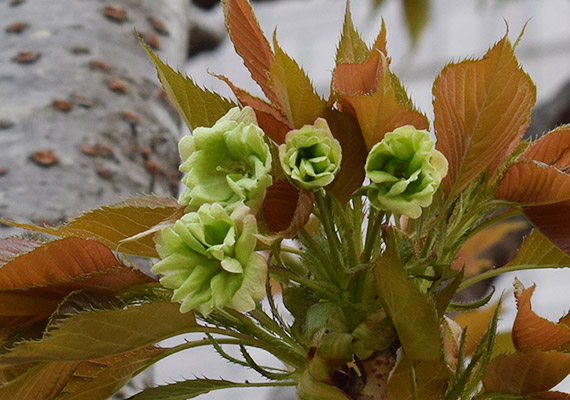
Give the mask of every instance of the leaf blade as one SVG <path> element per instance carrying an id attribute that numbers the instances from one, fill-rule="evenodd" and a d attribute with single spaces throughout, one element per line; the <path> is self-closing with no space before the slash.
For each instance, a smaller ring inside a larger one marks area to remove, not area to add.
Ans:
<path id="1" fill-rule="evenodd" d="M 444 182 L 446 193 L 453 195 L 459 192 L 488 167 L 494 172 L 505 160 L 518 144 L 530 121 L 530 110 L 536 100 L 536 89 L 529 77 L 519 66 L 512 47 L 506 35 L 479 60 L 463 62 L 446 66 L 434 83 L 433 91 L 434 99 L 435 127 L 437 139 L 437 149 L 443 153 L 449 162 L 449 170 Z"/>

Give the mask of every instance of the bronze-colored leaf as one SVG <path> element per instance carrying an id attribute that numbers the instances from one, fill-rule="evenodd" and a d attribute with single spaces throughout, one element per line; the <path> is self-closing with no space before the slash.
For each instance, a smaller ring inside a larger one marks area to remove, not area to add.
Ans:
<path id="1" fill-rule="evenodd" d="M 49 317 L 61 300 L 71 292 L 81 289 L 89 289 L 109 293 L 145 283 L 156 282 L 154 279 L 133 268 L 123 266 L 109 249 L 96 241 L 71 237 L 47 243 L 7 262 L 0 269 L 0 323 L 3 328 L 13 328 L 27 326 Z"/>
<path id="2" fill-rule="evenodd" d="M 487 393 L 507 394 L 527 396 L 547 391 L 564 379 L 570 372 L 570 355 L 554 351 L 548 352 L 530 350 L 507 355 L 501 355 L 492 360 L 486 367 L 483 378 L 483 385 Z"/>
<path id="3" fill-rule="evenodd" d="M 449 162 L 449 170 L 444 182 L 446 194 L 456 195 L 487 168 L 491 167 L 493 172 L 503 163 L 518 144 L 530 121 L 530 111 L 536 100 L 536 89 L 529 77 L 519 66 L 512 46 L 505 35 L 481 60 L 467 61 L 448 65 L 436 80 L 433 87 L 435 122 L 435 128 L 437 139 L 437 149 L 443 153 Z"/>
<path id="4" fill-rule="evenodd" d="M 358 120 L 366 146 L 368 150 L 381 140 L 387 132 L 392 131 L 396 128 L 405 125 L 412 125 L 419 129 L 428 129 L 429 123 L 424 115 L 414 108 L 398 78 L 389 71 L 386 55 L 380 51 L 373 51 L 369 59 L 361 64 L 340 64 L 335 67 L 333 74 L 333 88 L 339 97 L 339 101 L 343 109 L 353 114 Z"/>
<path id="5" fill-rule="evenodd" d="M 62 390 L 62 394 L 66 400 L 101 400 L 106 399 L 115 393 L 126 384 L 136 375 L 147 367 L 169 349 L 151 346 L 135 350 L 115 356 L 112 356 L 91 361 L 87 361 L 81 362 L 68 381 L 66 386 Z"/>
<path id="6" fill-rule="evenodd" d="M 570 256 L 570 232 L 568 228 L 570 225 L 570 200 L 566 200 L 558 203 L 531 207 L 526 207 L 523 209 L 525 214 L 532 224 L 537 228 L 553 243 L 566 254 Z"/>
<path id="7" fill-rule="evenodd" d="M 570 148 L 570 125 L 564 125 L 549 132 L 530 145 L 529 147 L 521 157 L 520 160 L 525 160 L 529 161 L 533 160 L 545 163 L 549 165 L 554 165 L 559 160 L 560 156 Z"/>
<path id="8" fill-rule="evenodd" d="M 525 161 L 516 163 L 507 169 L 500 182 L 495 198 L 515 202 L 524 206 L 538 205 L 561 202 L 570 199 L 570 175 L 566 174 L 555 167 L 534 161 Z"/>
<path id="9" fill-rule="evenodd" d="M 532 395 L 530 400 L 570 400 L 570 394 L 565 393 L 556 391 L 548 391 L 550 392 L 546 392 Z"/>
<path id="10" fill-rule="evenodd" d="M 269 86 L 269 70 L 274 58 L 274 55 L 267 40 L 264 35 L 254 14 L 251 4 L 246 0 L 223 0 L 222 3 L 226 22 L 226 26 L 237 53 L 241 56 L 253 79 L 256 81 L 270 101 L 277 106 L 280 106 L 279 100 L 273 91 Z"/>
<path id="11" fill-rule="evenodd" d="M 26 253 L 34 249 L 42 244 L 42 243 L 34 240 L 17 237 L 8 237 L 0 239 L 0 266 L 8 261 L 21 254 Z"/>
<path id="12" fill-rule="evenodd" d="M 251 106 L 255 112 L 258 125 L 265 133 L 271 139 L 278 144 L 285 143 L 285 136 L 293 128 L 285 116 L 274 106 L 261 99 L 254 96 L 244 90 L 237 87 L 225 76 L 215 75 L 218 78 L 224 81 L 229 86 L 236 96 L 242 106 Z"/>
<path id="13" fill-rule="evenodd" d="M 557 324 L 546 319 L 540 317 L 531 310 L 531 298 L 536 286 L 535 284 L 527 289 L 517 280 L 515 283 L 515 297 L 517 301 L 517 307 L 518 311 L 513 326 L 512 333 L 513 343 L 518 350 L 534 349 L 539 350 L 546 351 L 558 349 L 566 343 L 570 341 L 570 328 L 562 324 Z"/>
<path id="14" fill-rule="evenodd" d="M 327 190 L 335 195 L 343 204 L 347 202 L 351 196 L 362 184 L 365 177 L 364 166 L 368 152 L 359 127 L 357 122 L 348 112 L 340 112 L 336 110 L 329 110 L 324 114 L 333 135 L 341 144 L 342 152 L 341 168 L 332 184 L 327 187 Z"/>
<path id="15" fill-rule="evenodd" d="M 263 219 L 268 229 L 270 234 L 288 238 L 292 237 L 301 230 L 308 220 L 313 206 L 313 197 L 311 193 L 306 191 L 300 191 L 294 187 L 286 180 L 276 180 L 267 190 L 266 196 L 262 207 Z"/>
<path id="16" fill-rule="evenodd" d="M 51 400 L 57 397 L 77 367 L 79 362 L 60 362 L 42 363 L 32 367 L 28 371 L 0 387 L 0 398 L 14 400 Z"/>

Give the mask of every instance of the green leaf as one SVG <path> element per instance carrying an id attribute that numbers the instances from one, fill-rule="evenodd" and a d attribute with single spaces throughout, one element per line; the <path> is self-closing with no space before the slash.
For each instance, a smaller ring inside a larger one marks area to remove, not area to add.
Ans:
<path id="1" fill-rule="evenodd" d="M 272 90 L 279 102 L 278 107 L 287 118 L 291 126 L 297 129 L 305 125 L 314 123 L 317 118 L 323 116 L 324 112 L 327 107 L 326 102 L 316 93 L 310 80 L 297 63 L 280 48 L 274 35 L 275 58 L 271 64 L 269 72 L 270 76 L 269 84 Z"/>
<path id="2" fill-rule="evenodd" d="M 0 357 L 0 364 L 8 364 L 38 361 L 73 361 L 90 360 L 124 353 L 142 347 L 148 346 L 167 338 L 181 333 L 200 330 L 191 313 L 183 314 L 179 313 L 179 305 L 168 300 L 156 300 L 149 303 L 136 303 L 119 308 L 107 309 L 97 309 L 75 313 L 65 318 L 56 320 L 48 326 L 42 340 L 22 341 Z M 102 306 L 96 304 L 92 307 Z"/>
<path id="3" fill-rule="evenodd" d="M 142 196 L 131 198 L 116 204 L 89 211 L 72 220 L 68 223 L 58 227 L 42 227 L 34 225 L 9 222 L 10 225 L 61 237 L 77 237 L 87 239 L 95 239 L 114 250 L 133 255 L 144 257 L 158 257 L 151 234 L 144 235 L 144 233 L 163 223 L 173 222 L 182 216 L 184 208 L 173 199 L 154 196 Z M 126 240 L 139 234 L 138 238 L 131 240 Z"/>
<path id="4" fill-rule="evenodd" d="M 184 400 L 196 397 L 214 390 L 233 388 L 249 388 L 269 386 L 283 386 L 271 382 L 266 383 L 234 382 L 220 379 L 220 380 L 202 378 L 178 382 L 168 385 L 147 389 L 131 397 L 126 400 Z"/>
<path id="5" fill-rule="evenodd" d="M 389 230 L 386 250 L 378 260 L 375 269 L 376 282 L 378 291 L 387 313 L 392 320 L 405 353 L 411 360 L 436 360 L 442 356 L 442 344 L 440 323 L 436 308 L 432 301 L 425 294 L 421 292 L 417 285 L 408 279 L 406 272 L 397 252 L 397 246 L 393 230 Z"/>
<path id="6" fill-rule="evenodd" d="M 499 168 L 517 146 L 530 121 L 530 111 L 536 100 L 536 89 L 529 76 L 521 69 L 515 56 L 513 47 L 505 35 L 481 60 L 471 60 L 446 66 L 435 82 L 433 87 L 435 122 L 435 130 L 437 138 L 437 149 L 443 153 L 449 162 L 449 169 L 444 181 L 445 194 L 454 196 L 490 166 L 492 174 Z"/>
<path id="7" fill-rule="evenodd" d="M 527 238 L 523 243 L 516 256 L 506 267 L 518 265 L 536 264 L 537 265 L 549 265 L 561 267 L 570 267 L 570 257 L 561 250 L 539 231 L 535 229 Z"/>
<path id="8" fill-rule="evenodd" d="M 158 56 L 141 40 L 138 39 L 147 52 L 155 65 L 159 79 L 164 89 L 180 114 L 190 129 L 198 127 L 210 127 L 230 109 L 235 107 L 235 103 L 217 94 L 206 89 L 201 88 L 191 79 L 162 62 Z"/>
<path id="9" fill-rule="evenodd" d="M 15 400 L 54 400 L 65 386 L 79 364 L 78 362 L 62 362 L 42 363 L 31 367 L 28 371 L 0 387 L 0 399 Z"/>
<path id="10" fill-rule="evenodd" d="M 518 353 L 498 356 L 487 365 L 483 378 L 483 384 L 487 393 L 495 393 L 519 395 L 529 395 L 549 390 L 565 378 L 570 372 L 570 355 L 557 352 L 525 351 Z"/>
<path id="11" fill-rule="evenodd" d="M 370 51 L 354 27 L 350 11 L 350 1 L 347 1 L 342 36 L 337 50 L 336 59 L 336 64 L 355 63 L 361 63 L 367 60 L 370 56 Z"/>
<path id="12" fill-rule="evenodd" d="M 417 391 L 417 397 L 414 397 L 411 384 L 411 364 L 408 358 L 404 356 L 400 361 L 391 375 L 388 385 L 388 398 L 402 400 L 435 400 L 442 399 L 447 387 L 449 379 L 446 366 L 440 360 L 424 361 L 414 362 Z"/>

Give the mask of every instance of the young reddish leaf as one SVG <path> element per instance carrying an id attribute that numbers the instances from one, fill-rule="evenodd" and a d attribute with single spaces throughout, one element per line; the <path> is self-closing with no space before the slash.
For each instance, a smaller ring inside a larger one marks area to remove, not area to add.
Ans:
<path id="1" fill-rule="evenodd" d="M 496 224 L 476 234 L 466 241 L 460 249 L 456 259 L 452 264 L 452 268 L 458 270 L 465 268 L 465 276 L 473 276 L 493 266 L 492 261 L 488 256 L 490 250 L 501 242 L 510 234 L 527 228 L 529 224 L 525 221 L 514 219 Z"/>
<path id="2" fill-rule="evenodd" d="M 327 190 L 334 194 L 343 204 L 347 202 L 351 196 L 361 185 L 365 177 L 364 166 L 368 152 L 364 143 L 360 129 L 356 120 L 348 113 L 335 110 L 329 110 L 324 114 L 333 135 L 341 143 L 342 153 L 341 168 L 335 179 L 331 185 L 327 187 Z"/>
<path id="3" fill-rule="evenodd" d="M 22 238 L 18 237 L 7 237 L 0 239 L 0 266 L 10 260 L 21 254 L 26 253 L 34 249 L 42 244 L 41 242 L 29 239 Z"/>
<path id="4" fill-rule="evenodd" d="M 553 243 L 566 254 L 570 256 L 570 233 L 568 229 L 570 225 L 570 200 L 552 204 L 523 208 L 525 214 L 532 224 Z"/>
<path id="5" fill-rule="evenodd" d="M 42 363 L 31 367 L 28 371 L 0 387 L 0 398 L 14 400 L 50 400 L 54 399 L 59 395 L 79 363 L 61 361 L 63 362 Z"/>
<path id="6" fill-rule="evenodd" d="M 93 272 L 115 269 L 121 265 L 110 249 L 95 241 L 76 238 L 67 238 L 48 243 L 5 264 L 0 269 L 0 290 L 25 289 L 69 282 L 78 277 Z"/>
<path id="7" fill-rule="evenodd" d="M 236 51 L 242 58 L 252 77 L 259 85 L 269 100 L 277 106 L 280 106 L 279 100 L 273 91 L 269 86 L 269 70 L 274 58 L 274 55 L 267 40 L 264 35 L 254 14 L 251 4 L 246 0 L 223 0 L 222 3 L 228 32 L 233 43 Z"/>
<path id="8" fill-rule="evenodd" d="M 253 96 L 244 90 L 237 87 L 226 77 L 219 75 L 214 75 L 225 82 L 232 90 L 242 106 L 249 106 L 253 108 L 255 112 L 258 125 L 265 133 L 269 137 L 278 144 L 285 143 L 285 137 L 288 132 L 293 129 L 292 126 L 284 115 L 274 106 L 261 99 Z"/>
<path id="9" fill-rule="evenodd" d="M 201 88 L 191 79 L 162 62 L 159 57 L 154 54 L 142 40 L 139 40 L 149 55 L 157 70 L 158 77 L 164 89 L 172 102 L 190 129 L 198 127 L 210 127 L 231 108 L 235 106 L 235 104 L 219 95 L 206 89 Z"/>
<path id="10" fill-rule="evenodd" d="M 111 206 L 104 206 L 81 215 L 68 223 L 59 227 L 42 227 L 26 224 L 10 223 L 10 225 L 61 237 L 75 237 L 95 239 L 114 250 L 133 255 L 144 257 L 158 257 L 151 234 L 139 237 L 135 240 L 125 240 L 145 232 L 162 223 L 179 219 L 184 214 L 184 208 L 173 199 L 150 196 L 141 197 L 135 197 Z"/>
<path id="11" fill-rule="evenodd" d="M 387 388 L 388 399 L 409 400 L 434 400 L 443 399 L 449 380 L 449 374 L 445 365 L 440 360 L 428 361 L 422 361 L 414 363 L 417 392 L 417 396 L 414 396 L 411 383 L 411 365 L 409 359 L 404 356 L 399 362 L 390 377 Z"/>
<path id="12" fill-rule="evenodd" d="M 102 400 L 107 399 L 119 390 L 135 376 L 150 365 L 165 352 L 169 350 L 165 348 L 150 347 L 146 347 L 118 355 L 99 359 L 92 361 L 87 361 L 81 362 L 62 391 L 62 394 L 66 400 Z"/>
<path id="13" fill-rule="evenodd" d="M 138 303 L 116 308 L 95 308 L 91 310 L 81 310 L 54 321 L 49 325 L 40 340 L 21 341 L 0 357 L 0 362 L 9 364 L 50 361 L 77 361 L 92 360 L 120 354 L 151 345 L 180 333 L 201 331 L 192 313 L 180 314 L 179 304 L 166 300 L 155 300 L 147 303 Z"/>
<path id="14" fill-rule="evenodd" d="M 156 282 L 153 278 L 147 276 L 141 272 L 129 267 L 124 267 L 107 247 L 95 241 L 76 238 L 67 238 L 48 243 L 9 261 L 0 268 L 0 322 L 4 328 L 12 328 L 30 325 L 35 322 L 48 318 L 61 300 L 73 291 L 86 288 L 104 292 L 114 292 L 145 283 Z"/>
<path id="15" fill-rule="evenodd" d="M 367 149 L 382 140 L 384 134 L 404 125 L 412 125 L 419 129 L 429 129 L 429 124 L 426 117 L 414 108 L 398 78 L 389 71 L 388 64 L 385 54 L 380 51 L 373 51 L 368 61 L 358 64 L 340 64 L 335 67 L 333 74 L 333 87 L 338 96 L 342 108 L 352 113 L 358 120 Z"/>
<path id="16" fill-rule="evenodd" d="M 269 231 L 269 233 L 277 237 L 285 237 L 289 238 L 295 236 L 303 227 L 307 222 L 313 207 L 313 197 L 311 193 L 304 190 L 300 191 L 294 187 L 286 180 L 276 180 L 267 190 L 266 196 L 262 207 L 263 219 Z"/>
<path id="17" fill-rule="evenodd" d="M 536 89 L 529 77 L 519 66 L 511 44 L 505 35 L 481 60 L 469 61 L 448 65 L 436 80 L 433 87 L 435 122 L 435 128 L 437 139 L 437 149 L 443 153 L 449 162 L 449 170 L 444 182 L 446 194 L 454 195 L 463 189 L 489 166 L 496 170 L 502 164 L 518 144 L 530 121 L 530 111 L 536 100 Z"/>
<path id="18" fill-rule="evenodd" d="M 570 372 L 570 355 L 558 352 L 544 352 L 532 350 L 534 351 L 525 351 L 507 355 L 501 355 L 492 360 L 486 367 L 483 378 L 483 385 L 487 393 L 508 394 L 523 396 L 540 393 L 549 390 L 565 378 Z"/>
<path id="19" fill-rule="evenodd" d="M 536 161 L 526 161 L 516 163 L 507 169 L 500 182 L 495 198 L 515 202 L 527 206 L 554 203 L 570 199 L 570 175 L 562 172 L 558 169 Z"/>
<path id="20" fill-rule="evenodd" d="M 441 357 L 443 348 L 441 334 L 440 323 L 435 306 L 426 294 L 422 293 L 417 285 L 409 279 L 399 256 L 393 230 L 389 230 L 387 247 L 385 251 L 376 263 L 375 272 L 377 289 L 387 314 L 392 320 L 405 353 L 411 360 L 435 360 Z"/>
<path id="21" fill-rule="evenodd" d="M 290 125 L 297 129 L 305 125 L 312 124 L 318 117 L 322 116 L 327 106 L 325 101 L 316 93 L 311 82 L 305 73 L 294 60 L 285 53 L 279 46 L 274 35 L 275 58 L 271 64 L 269 72 L 270 76 L 269 84 L 278 101 L 276 104 L 289 121 Z"/>
<path id="22" fill-rule="evenodd" d="M 549 165 L 554 165 L 559 160 L 560 156 L 570 148 L 570 125 L 564 125 L 553 130 L 544 135 L 531 145 L 520 158 L 521 161 L 525 160 L 529 161 L 533 160 L 545 163 Z"/>
<path id="23" fill-rule="evenodd" d="M 562 324 L 557 324 L 546 319 L 540 317 L 531 310 L 531 298 L 536 286 L 534 285 L 527 289 L 517 280 L 515 282 L 515 295 L 517 302 L 517 307 L 518 311 L 513 326 L 512 333 L 513 343 L 518 350 L 534 349 L 539 350 L 546 351 L 558 349 L 566 343 L 570 341 L 570 328 Z"/>

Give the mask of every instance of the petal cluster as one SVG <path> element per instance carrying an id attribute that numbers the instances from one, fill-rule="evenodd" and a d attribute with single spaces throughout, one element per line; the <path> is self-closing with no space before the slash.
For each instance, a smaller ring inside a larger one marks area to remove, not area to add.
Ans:
<path id="1" fill-rule="evenodd" d="M 417 218 L 421 215 L 422 207 L 430 206 L 434 194 L 439 186 L 443 177 L 447 174 L 448 164 L 442 153 L 434 149 L 434 144 L 426 130 L 418 130 L 408 125 L 396 129 L 392 132 L 386 133 L 384 139 L 372 148 L 367 158 L 365 166 L 366 175 L 371 181 L 367 191 L 367 195 L 372 205 L 377 208 L 408 216 L 412 218 Z"/>
<path id="2" fill-rule="evenodd" d="M 267 189 L 272 183 L 271 170 L 271 156 L 269 147 L 264 140 L 264 133 L 256 124 L 254 112 L 249 106 L 241 110 L 233 108 L 210 128 L 200 127 L 195 129 L 192 136 L 186 136 L 180 141 L 179 148 L 183 162 L 179 168 L 185 175 L 182 182 L 188 187 L 181 195 L 179 200 L 181 204 L 198 207 L 205 203 L 218 203 L 230 211 L 243 201 L 255 214 L 261 206 Z"/>
<path id="3" fill-rule="evenodd" d="M 230 215 L 220 204 L 204 204 L 195 212 L 187 213 L 172 225 L 165 228 L 156 238 L 158 252 L 162 260 L 151 269 L 155 273 L 161 275 L 160 281 L 163 286 L 174 290 L 172 300 L 181 303 L 180 312 L 187 312 L 194 309 L 207 316 L 214 309 L 229 307 L 241 312 L 251 311 L 255 306 L 255 302 L 261 300 L 265 294 L 266 264 L 265 259 L 255 251 L 257 228 L 257 222 L 247 206 L 239 204 Z"/>
<path id="4" fill-rule="evenodd" d="M 286 137 L 286 143 L 279 147 L 279 155 L 282 168 L 289 177 L 294 185 L 302 189 L 310 190 L 326 186 L 332 182 L 340 168 L 341 158 L 341 147 L 338 141 L 334 138 L 326 121 L 319 117 L 313 125 L 305 125 L 301 129 L 290 131 Z"/>

